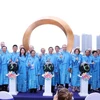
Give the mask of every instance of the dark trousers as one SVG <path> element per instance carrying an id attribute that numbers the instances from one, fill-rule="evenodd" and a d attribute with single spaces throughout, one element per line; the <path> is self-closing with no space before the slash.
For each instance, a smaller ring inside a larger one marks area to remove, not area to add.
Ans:
<path id="1" fill-rule="evenodd" d="M 2 84 L 2 91 L 8 91 L 8 84 L 4 84 L 3 86 Z"/>
<path id="2" fill-rule="evenodd" d="M 54 93 L 55 91 L 55 86 L 52 86 L 51 88 L 51 92 Z"/>
<path id="3" fill-rule="evenodd" d="M 40 91 L 42 91 L 42 87 L 44 86 L 40 85 Z"/>
<path id="4" fill-rule="evenodd" d="M 0 91 L 2 91 L 2 85 L 0 85 Z"/>
<path id="5" fill-rule="evenodd" d="M 34 93 L 32 92 L 36 93 L 37 92 L 37 88 L 32 88 L 31 90 L 30 88 L 30 93 Z"/>

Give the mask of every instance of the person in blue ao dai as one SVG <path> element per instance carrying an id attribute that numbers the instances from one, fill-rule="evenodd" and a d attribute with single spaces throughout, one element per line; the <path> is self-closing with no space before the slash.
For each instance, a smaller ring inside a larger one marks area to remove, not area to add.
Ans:
<path id="1" fill-rule="evenodd" d="M 93 60 L 94 64 L 93 64 L 92 77 L 92 88 L 94 91 L 98 91 L 98 90 L 100 87 L 100 60 L 98 56 L 97 51 L 94 51 L 92 52 L 93 56 Z"/>
<path id="2" fill-rule="evenodd" d="M 41 91 L 44 84 L 44 77 L 42 76 L 44 73 L 43 67 L 45 63 L 47 54 L 45 53 L 45 49 L 43 48 L 41 48 L 41 54 L 39 56 L 40 67 L 40 71 L 39 80 L 40 89 Z"/>
<path id="3" fill-rule="evenodd" d="M 9 82 L 7 74 L 8 74 L 8 65 L 10 58 L 10 56 L 7 52 L 7 47 L 6 46 L 2 46 L 1 60 L 1 78 L 0 82 L 1 80 L 2 89 L 3 91 L 7 91 L 8 83 Z"/>
<path id="4" fill-rule="evenodd" d="M 35 56 L 35 52 L 33 49 L 31 52 L 30 50 L 30 55 L 27 59 L 27 64 L 26 62 L 28 69 L 28 88 L 32 94 L 32 92 L 36 93 L 37 92 L 37 88 L 39 88 L 39 82 L 38 75 L 40 75 L 40 66 L 39 59 Z"/>
<path id="5" fill-rule="evenodd" d="M 58 58 L 60 55 L 60 47 L 59 46 L 55 46 L 55 54 L 57 62 L 57 65 L 55 75 L 55 80 L 58 87 L 60 84 L 60 70 L 59 67 L 60 69 L 60 64 L 58 60 Z"/>
<path id="6" fill-rule="evenodd" d="M 21 92 L 26 92 L 27 90 L 27 80 L 26 67 L 26 63 L 27 57 L 26 56 L 26 52 L 25 48 L 22 48 L 21 47 L 19 56 L 18 61 L 18 66 L 19 66 L 18 70 L 18 74 L 19 74 L 17 82 L 18 86 L 18 91 Z"/>
<path id="7" fill-rule="evenodd" d="M 72 58 L 71 54 L 67 51 L 67 46 L 65 43 L 62 47 L 62 52 L 60 52 L 60 55 L 58 59 L 60 64 L 60 84 L 64 86 L 64 84 L 67 89 L 69 86 L 70 80 L 70 76 L 72 64 Z"/>
<path id="8" fill-rule="evenodd" d="M 74 54 L 72 54 L 72 71 L 71 80 L 71 84 L 73 88 L 72 91 L 79 91 L 80 81 L 80 79 L 78 75 L 80 74 L 79 67 L 82 61 L 80 54 L 80 50 L 81 49 L 77 48 L 74 50 Z"/>

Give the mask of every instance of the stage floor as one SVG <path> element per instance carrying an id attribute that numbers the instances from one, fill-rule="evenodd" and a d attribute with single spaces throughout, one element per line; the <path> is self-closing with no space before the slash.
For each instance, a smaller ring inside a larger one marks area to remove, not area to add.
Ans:
<path id="1" fill-rule="evenodd" d="M 14 100 L 53 100 L 53 96 L 43 96 L 43 91 L 39 91 L 36 93 L 18 93 L 15 97 L 14 95 Z M 86 98 L 84 97 L 80 97 L 78 94 L 78 92 L 74 92 L 73 94 L 74 100 L 84 100 Z"/>

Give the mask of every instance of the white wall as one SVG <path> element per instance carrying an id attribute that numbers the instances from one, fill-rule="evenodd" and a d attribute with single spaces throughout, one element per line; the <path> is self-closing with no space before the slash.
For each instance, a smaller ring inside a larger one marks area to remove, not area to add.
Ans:
<path id="1" fill-rule="evenodd" d="M 99 0 L 0 0 L 0 42 L 3 41 L 5 41 L 6 45 L 7 45 L 9 50 L 11 51 L 11 46 L 15 43 L 19 45 L 22 44 L 22 38 L 24 33 L 26 29 L 31 23 L 40 18 L 46 16 L 55 16 L 60 18 L 64 20 L 69 24 L 72 29 L 74 34 L 78 34 L 81 35 L 82 33 L 91 34 L 93 35 L 93 48 L 96 48 L 96 44 L 95 43 L 96 39 L 95 36 L 100 34 L 100 11 Z M 36 50 L 39 51 L 40 47 L 42 47 L 41 45 L 45 46 L 47 47 L 53 45 L 54 47 L 54 43 L 60 45 L 64 43 L 66 43 L 66 38 L 62 34 L 60 29 L 54 28 L 48 27 L 48 26 L 46 27 L 43 26 L 43 28 L 40 27 L 39 30 L 35 30 L 33 34 L 32 35 L 30 43 L 31 44 L 35 45 Z M 54 40 L 49 43 L 45 43 L 44 40 L 45 42 L 44 36 L 48 36 L 49 34 L 48 40 L 50 36 L 50 34 L 53 35 L 53 39 Z M 59 38 L 55 43 L 55 38 L 56 36 Z M 40 42 L 36 42 L 38 41 L 42 41 L 44 42 L 39 45 Z M 37 39 L 37 34 L 39 35 Z M 59 34 L 58 37 L 57 34 L 58 34 Z M 61 39 L 61 41 L 58 40 Z M 34 43 L 36 44 L 33 44 Z"/>

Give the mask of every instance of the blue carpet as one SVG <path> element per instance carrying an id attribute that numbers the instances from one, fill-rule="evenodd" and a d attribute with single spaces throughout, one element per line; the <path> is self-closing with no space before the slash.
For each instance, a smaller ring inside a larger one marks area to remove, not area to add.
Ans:
<path id="1" fill-rule="evenodd" d="M 15 97 L 14 95 L 14 100 L 53 100 L 53 96 L 43 96 L 43 91 L 39 91 L 36 93 L 18 93 Z M 84 100 L 86 98 L 84 97 L 80 97 L 78 94 L 78 92 L 74 92 L 73 94 L 74 100 Z"/>

